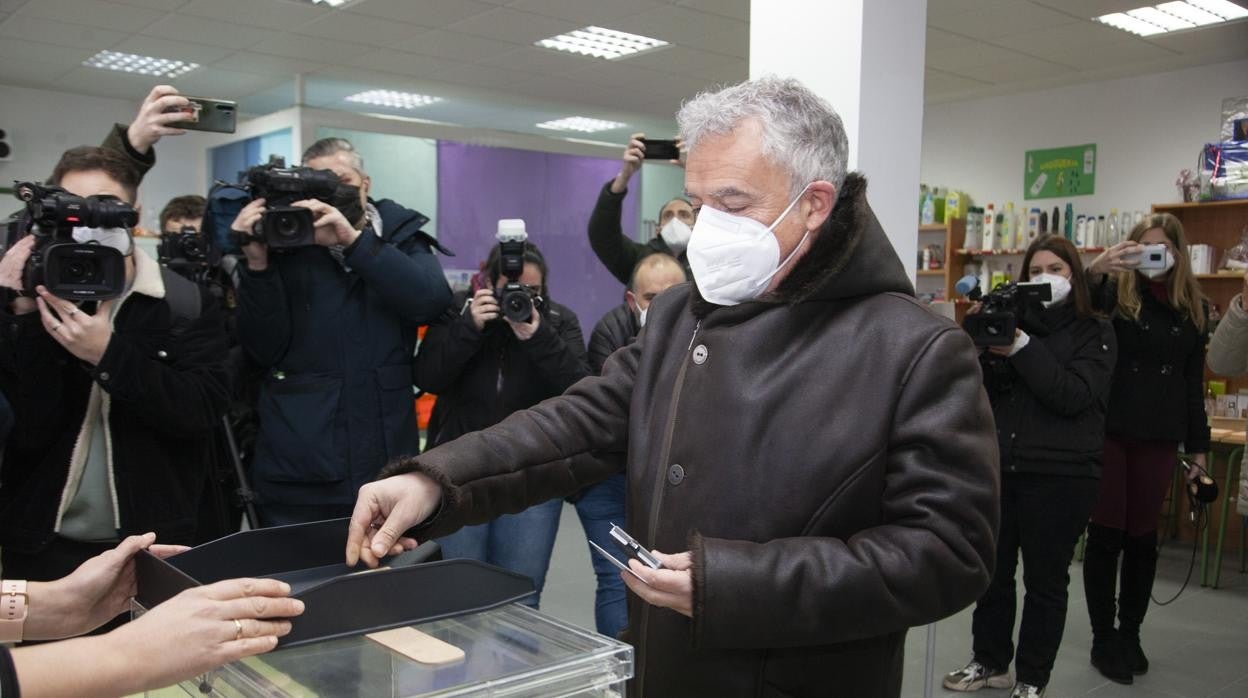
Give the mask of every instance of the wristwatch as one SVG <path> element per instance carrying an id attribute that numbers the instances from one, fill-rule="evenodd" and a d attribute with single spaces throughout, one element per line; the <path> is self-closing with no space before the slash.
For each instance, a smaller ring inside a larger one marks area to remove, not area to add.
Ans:
<path id="1" fill-rule="evenodd" d="M 22 641 L 24 627 L 28 611 L 27 582 L 23 580 L 6 580 L 0 581 L 0 643 L 13 643 Z"/>

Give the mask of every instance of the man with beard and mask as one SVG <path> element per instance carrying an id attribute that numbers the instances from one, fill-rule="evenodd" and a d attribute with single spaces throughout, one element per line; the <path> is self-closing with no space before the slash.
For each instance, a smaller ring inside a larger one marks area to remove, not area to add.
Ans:
<path id="1" fill-rule="evenodd" d="M 209 477 L 209 443 L 229 400 L 222 315 L 215 301 L 135 247 L 130 229 L 74 229 L 74 240 L 113 247 L 125 255 L 125 293 L 114 300 L 78 303 L 56 297 L 40 286 L 37 298 L 20 297 L 23 270 L 36 237 L 24 235 L 0 259 L 0 284 L 9 292 L 0 327 L 0 388 L 10 401 L 17 421 L 6 445 L 0 477 L 0 542 L 5 577 L 44 581 L 58 579 L 127 536 L 156 532 L 163 543 L 195 543 L 198 508 Z M 110 149 L 84 146 L 65 151 L 48 182 L 78 196 L 111 196 L 133 205 L 139 176 L 125 157 Z"/>
<path id="2" fill-rule="evenodd" d="M 655 253 L 644 257 L 636 266 L 625 294 L 626 301 L 605 315 L 596 325 L 591 335 L 588 352 L 591 375 L 600 375 L 608 357 L 617 350 L 632 343 L 645 325 L 649 306 L 659 294 L 688 280 L 685 270 L 675 258 L 663 253 Z M 611 524 L 625 521 L 625 494 L 627 483 L 623 473 L 618 473 L 598 483 L 585 488 L 567 499 L 575 506 L 587 539 L 608 550 L 614 546 L 610 538 Z M 595 597 L 595 621 L 598 632 L 613 637 L 618 636 L 627 623 L 627 614 L 625 588 L 614 566 L 591 549 L 590 556 L 597 582 Z"/>
<path id="3" fill-rule="evenodd" d="M 634 595 L 625 636 L 636 647 L 634 696 L 899 696 L 906 630 L 950 615 L 974 601 L 988 586 L 994 560 L 1000 477 L 994 425 L 974 347 L 967 333 L 917 302 L 904 267 L 868 204 L 865 178 L 846 172 L 847 140 L 839 117 L 829 104 L 792 79 L 762 78 L 701 95 L 684 104 L 677 118 L 689 149 L 684 188 L 700 211 L 688 249 L 695 284 L 677 286 L 653 300 L 639 339 L 609 358 L 601 376 L 583 379 L 566 392 L 484 430 L 387 466 L 382 480 L 363 486 L 350 525 L 345 559 L 372 565 L 403 536 L 434 537 L 572 492 L 624 470 L 628 479 L 626 528 L 642 547 L 655 550 L 663 570 L 632 561 L 623 579 Z"/>
<path id="4" fill-rule="evenodd" d="M 317 245 L 274 252 L 253 237 L 243 248 L 246 263 L 240 275 L 238 326 L 240 344 L 266 371 L 258 403 L 260 429 L 251 473 L 262 525 L 271 526 L 348 516 L 358 487 L 373 480 L 386 461 L 419 452 L 411 368 L 419 326 L 438 318 L 451 303 L 451 293 L 434 250 L 446 253 L 430 235 L 420 230 L 430 219 L 389 199 L 375 201 L 368 197 L 371 184 L 360 157 L 348 140 L 327 137 L 314 143 L 303 153 L 303 166 L 333 171 L 340 178 L 339 190 L 329 203 L 313 200 L 295 203 L 314 212 Z M 235 232 L 249 234 L 265 209 L 265 202 L 260 198 L 244 207 L 231 226 Z"/>
<path id="5" fill-rule="evenodd" d="M 549 299 L 547 262 L 535 245 L 525 242 L 522 272 L 517 280 L 541 297 L 530 310 L 530 319 L 524 323 L 502 316 L 498 295 L 508 280 L 502 274 L 501 246 L 495 245 L 485 265 L 491 288 L 456 294 L 450 308 L 427 330 L 416 359 L 415 374 L 418 387 L 438 396 L 428 427 L 430 448 L 498 423 L 512 413 L 562 393 L 588 374 L 584 342 L 577 316 L 570 309 Z M 524 602 L 537 607 L 558 530 L 562 501 L 550 500 L 477 526 L 466 527 L 439 541 L 446 557 L 477 559 L 533 578 L 538 593 Z"/>
<path id="6" fill-rule="evenodd" d="M 623 203 L 631 176 L 639 170 L 644 159 L 645 145 L 643 132 L 632 135 L 623 155 L 621 169 L 617 176 L 604 185 L 589 221 L 588 228 L 591 247 L 609 272 L 623 284 L 628 284 L 633 271 L 640 260 L 651 253 L 664 253 L 677 258 L 688 273 L 689 268 L 686 250 L 697 213 L 687 199 L 677 197 L 665 203 L 659 212 L 658 223 L 659 235 L 645 243 L 639 243 L 623 234 L 621 220 Z"/>

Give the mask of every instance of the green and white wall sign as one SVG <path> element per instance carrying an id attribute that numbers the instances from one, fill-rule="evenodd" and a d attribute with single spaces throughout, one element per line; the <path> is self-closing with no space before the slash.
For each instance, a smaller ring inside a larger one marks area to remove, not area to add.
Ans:
<path id="1" fill-rule="evenodd" d="M 1024 175 L 1024 198 L 1029 200 L 1072 196 L 1093 195 L 1095 188 L 1096 158 L 1096 144 L 1085 144 L 1058 148 L 1031 150 L 1025 152 Z"/>

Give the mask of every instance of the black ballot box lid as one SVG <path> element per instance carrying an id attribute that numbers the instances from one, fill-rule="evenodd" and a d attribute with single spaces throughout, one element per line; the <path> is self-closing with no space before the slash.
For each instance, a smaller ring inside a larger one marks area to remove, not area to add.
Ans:
<path id="1" fill-rule="evenodd" d="M 279 640 L 279 648 L 296 646 L 481 611 L 523 599 L 536 591 L 529 577 L 473 560 L 464 559 L 423 561 L 438 548 L 430 542 L 413 551 L 384 561 L 379 569 L 351 568 L 344 563 L 349 518 L 239 532 L 162 560 L 144 550 L 136 557 L 137 603 L 147 610 L 189 588 L 240 577 L 281 579 L 292 586 L 291 596 L 305 602 L 304 614 L 292 620 L 292 632 Z"/>

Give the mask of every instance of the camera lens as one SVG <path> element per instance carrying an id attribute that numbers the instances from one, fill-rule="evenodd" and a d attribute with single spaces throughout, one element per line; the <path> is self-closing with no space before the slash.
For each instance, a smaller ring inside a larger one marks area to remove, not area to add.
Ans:
<path id="1" fill-rule="evenodd" d="M 185 256 L 189 258 L 199 258 L 204 256 L 204 248 L 197 235 L 187 235 L 183 237 L 182 246 Z"/>
<path id="2" fill-rule="evenodd" d="M 283 213 L 276 217 L 274 224 L 274 229 L 278 236 L 285 239 L 290 239 L 298 236 L 299 229 L 299 224 L 298 219 L 291 215 Z"/>
<path id="3" fill-rule="evenodd" d="M 88 280 L 94 276 L 96 271 L 96 266 L 94 262 L 83 260 L 75 260 L 68 263 L 64 269 L 64 275 L 67 280 L 74 283 L 82 283 Z"/>

